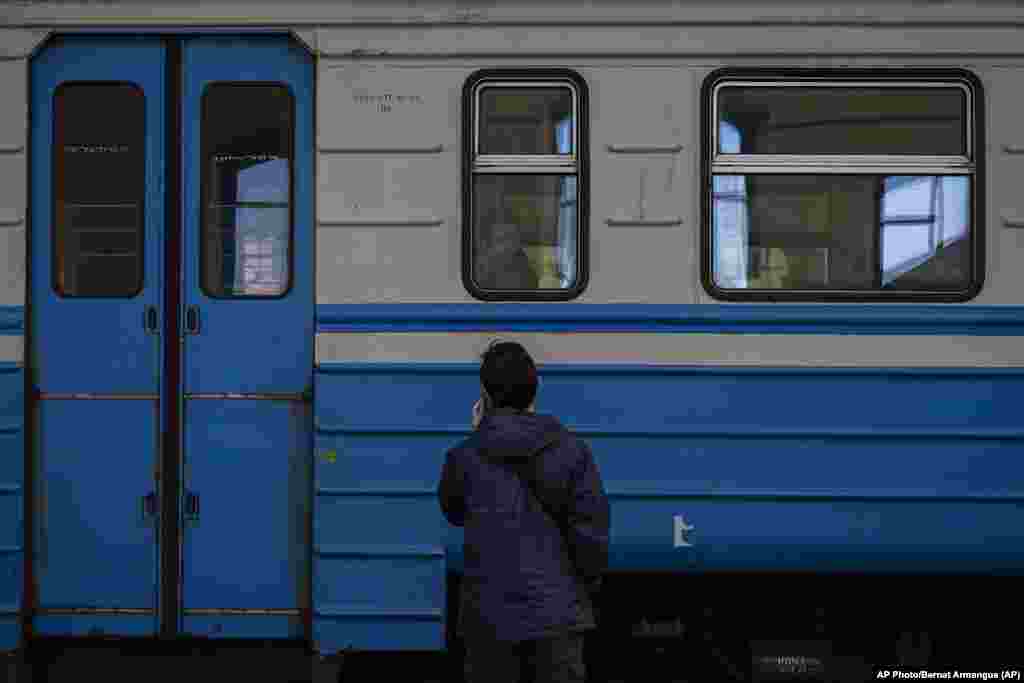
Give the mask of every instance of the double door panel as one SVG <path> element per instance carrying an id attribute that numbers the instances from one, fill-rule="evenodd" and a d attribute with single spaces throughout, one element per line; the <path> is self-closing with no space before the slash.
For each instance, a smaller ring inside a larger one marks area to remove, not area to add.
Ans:
<path id="1" fill-rule="evenodd" d="M 309 408 L 303 400 L 312 379 L 313 304 L 311 276 L 312 66 L 306 53 L 284 37 L 194 37 L 175 39 L 132 37 L 63 39 L 49 44 L 32 62 L 32 210 L 31 365 L 35 390 L 35 631 L 46 634 L 91 633 L 146 635 L 173 620 L 175 629 L 214 635 L 296 635 L 305 571 L 305 528 L 294 520 L 309 497 L 301 481 L 309 461 Z M 173 616 L 160 596 L 170 590 L 177 596 Z"/>

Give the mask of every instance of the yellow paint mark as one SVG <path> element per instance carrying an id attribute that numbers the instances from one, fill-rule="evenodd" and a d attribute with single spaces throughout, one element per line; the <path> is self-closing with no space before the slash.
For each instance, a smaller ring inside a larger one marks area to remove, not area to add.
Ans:
<path id="1" fill-rule="evenodd" d="M 331 451 L 322 452 L 321 456 L 324 461 L 330 464 L 334 464 L 337 458 L 335 450 L 329 450 Z"/>

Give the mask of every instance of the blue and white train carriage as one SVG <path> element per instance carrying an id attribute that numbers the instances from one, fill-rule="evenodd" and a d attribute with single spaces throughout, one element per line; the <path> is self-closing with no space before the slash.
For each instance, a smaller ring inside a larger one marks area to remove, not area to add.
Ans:
<path id="1" fill-rule="evenodd" d="M 468 434 L 480 350 L 496 335 L 521 340 L 541 362 L 540 410 L 556 414 L 591 443 L 613 504 L 608 627 L 637 632 L 661 619 L 704 619 L 692 606 L 743 595 L 741 640 L 770 636 L 803 605 L 833 603 L 836 592 L 875 591 L 827 611 L 824 632 L 870 622 L 878 632 L 976 627 L 999 583 L 933 583 L 926 577 L 1020 575 L 1024 569 L 1024 467 L 1020 402 L 1024 380 L 1024 129 L 1024 9 L 1003 3 L 463 3 L 217 2 L 10 3 L 0 30 L 0 450 L 0 651 L 52 636 L 181 636 L 302 639 L 319 651 L 442 651 L 447 645 L 449 579 L 461 571 L 461 534 L 441 518 L 434 491 L 445 451 Z M 800 624 L 821 631 L 820 610 Z"/>

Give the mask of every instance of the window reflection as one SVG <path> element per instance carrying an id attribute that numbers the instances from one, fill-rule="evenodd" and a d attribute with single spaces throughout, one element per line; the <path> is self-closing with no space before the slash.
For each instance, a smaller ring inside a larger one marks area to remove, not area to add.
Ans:
<path id="1" fill-rule="evenodd" d="M 573 122 L 571 117 L 567 116 L 556 123 L 556 152 L 559 154 L 570 154 L 573 150 Z"/>
<path id="2" fill-rule="evenodd" d="M 749 230 L 746 183 L 744 176 L 714 176 L 713 181 L 713 226 L 715 247 L 713 268 L 714 278 L 720 288 L 746 288 L 749 250 L 748 237 Z M 736 126 L 726 121 L 721 121 L 719 128 L 720 145 L 724 153 L 738 153 L 741 146 L 740 133 Z"/>
<path id="3" fill-rule="evenodd" d="M 881 210 L 882 286 L 890 288 L 912 288 L 951 281 L 958 282 L 965 278 L 967 225 L 969 206 L 967 178 L 952 176 L 893 176 L 885 179 Z"/>
<path id="4" fill-rule="evenodd" d="M 213 297 L 279 296 L 287 290 L 290 273 L 290 217 L 292 121 L 293 104 L 291 94 L 283 85 L 215 84 L 204 93 L 202 138 L 205 175 L 203 185 L 205 204 L 202 249 L 203 289 Z"/>
<path id="5" fill-rule="evenodd" d="M 209 270 L 223 274 L 224 291 L 242 292 L 255 296 L 272 296 L 280 293 L 288 278 L 287 248 L 289 228 L 288 208 L 256 208 L 218 207 L 210 210 L 207 220 L 207 238 L 211 243 L 207 249 Z"/>
<path id="6" fill-rule="evenodd" d="M 576 258 L 577 200 L 577 178 L 573 176 L 562 177 L 559 211 L 559 262 L 561 266 L 558 270 L 560 288 L 569 289 L 576 280 Z M 558 153 L 567 154 L 572 150 L 572 119 L 563 119 L 557 126 Z"/>
<path id="7" fill-rule="evenodd" d="M 239 203 L 288 203 L 289 167 L 289 159 L 272 158 L 265 161 L 254 162 L 251 166 L 240 168 L 237 173 L 237 196 L 234 200 Z"/>

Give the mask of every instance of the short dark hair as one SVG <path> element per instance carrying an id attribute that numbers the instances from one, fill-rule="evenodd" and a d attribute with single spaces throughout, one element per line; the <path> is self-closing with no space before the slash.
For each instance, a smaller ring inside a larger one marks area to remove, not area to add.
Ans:
<path id="1" fill-rule="evenodd" d="M 501 340 L 492 343 L 483 354 L 480 375 L 481 382 L 494 403 L 495 408 L 510 407 L 520 410 L 525 410 L 532 404 L 536 395 L 538 384 L 536 367 L 533 360 L 523 346 L 516 342 Z"/>

